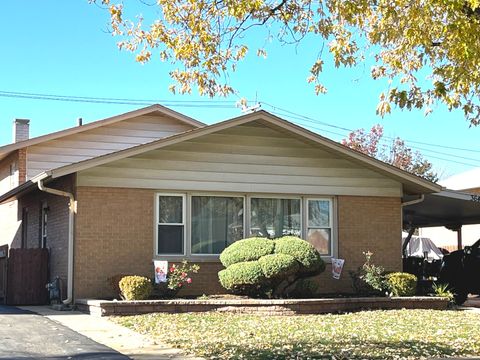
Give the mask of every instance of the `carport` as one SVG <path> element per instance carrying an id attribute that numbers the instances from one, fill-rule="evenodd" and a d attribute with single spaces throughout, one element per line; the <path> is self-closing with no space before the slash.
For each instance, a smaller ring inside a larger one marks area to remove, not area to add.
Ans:
<path id="1" fill-rule="evenodd" d="M 466 193 L 447 189 L 437 193 L 422 195 L 420 198 L 411 196 L 405 196 L 402 203 L 403 215 L 403 228 L 408 231 L 409 235 L 404 243 L 404 251 L 416 228 L 443 226 L 450 230 L 457 231 L 457 243 L 458 249 L 462 249 L 462 225 L 480 224 L 480 195 Z"/>

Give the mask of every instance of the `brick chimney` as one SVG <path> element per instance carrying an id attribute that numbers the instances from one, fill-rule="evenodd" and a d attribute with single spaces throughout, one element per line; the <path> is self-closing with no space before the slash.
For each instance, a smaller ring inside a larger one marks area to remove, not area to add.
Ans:
<path id="1" fill-rule="evenodd" d="M 30 120 L 26 119 L 15 119 L 13 123 L 13 142 L 15 143 L 29 139 L 29 124 Z"/>

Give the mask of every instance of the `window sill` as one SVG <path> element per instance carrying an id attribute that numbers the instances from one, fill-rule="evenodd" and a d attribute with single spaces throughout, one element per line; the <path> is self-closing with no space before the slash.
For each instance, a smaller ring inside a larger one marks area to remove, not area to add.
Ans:
<path id="1" fill-rule="evenodd" d="M 155 255 L 152 260 L 165 260 L 171 262 L 180 262 L 186 260 L 189 262 L 209 262 L 220 263 L 219 256 L 220 255 L 183 255 L 185 256 L 180 255 Z M 327 264 L 332 264 L 332 256 L 321 256 L 321 259 Z"/>
<path id="2" fill-rule="evenodd" d="M 186 260 L 189 262 L 220 262 L 219 257 L 219 255 L 155 255 L 152 260 L 165 260 L 171 262 L 180 262 L 184 260 Z"/>

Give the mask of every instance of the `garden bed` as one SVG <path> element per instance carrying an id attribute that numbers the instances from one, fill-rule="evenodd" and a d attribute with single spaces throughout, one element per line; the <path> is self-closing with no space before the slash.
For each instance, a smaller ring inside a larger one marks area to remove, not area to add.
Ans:
<path id="1" fill-rule="evenodd" d="M 176 313 L 199 312 L 222 312 L 248 314 L 277 315 L 312 314 L 346 312 L 368 309 L 426 309 L 445 310 L 448 305 L 448 299 L 437 297 L 367 297 L 355 298 L 327 298 L 305 299 L 210 299 L 206 300 L 194 299 L 153 300 L 133 301 L 115 301 L 84 299 L 79 299 L 75 302 L 79 310 L 96 316 L 135 315 L 149 313 Z"/>

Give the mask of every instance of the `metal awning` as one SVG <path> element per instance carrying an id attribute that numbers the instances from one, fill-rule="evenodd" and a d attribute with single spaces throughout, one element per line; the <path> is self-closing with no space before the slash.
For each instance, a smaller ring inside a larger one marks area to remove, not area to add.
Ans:
<path id="1" fill-rule="evenodd" d="M 425 194 L 423 201 L 403 207 L 403 222 L 404 228 L 417 228 L 426 227 L 445 226 L 449 228 L 457 228 L 463 225 L 480 224 L 480 195 L 470 194 L 452 190 L 444 190 L 438 193 Z M 405 197 L 404 202 L 416 199 L 413 197 Z"/>

